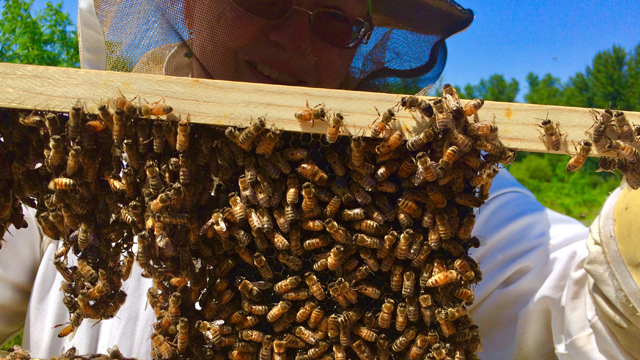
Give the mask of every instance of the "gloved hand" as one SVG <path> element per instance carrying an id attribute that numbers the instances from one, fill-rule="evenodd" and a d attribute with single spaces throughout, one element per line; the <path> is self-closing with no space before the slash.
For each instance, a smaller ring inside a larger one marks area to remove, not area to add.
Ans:
<path id="1" fill-rule="evenodd" d="M 623 349 L 617 349 L 622 353 L 640 360 L 640 212 L 640 192 L 624 184 L 610 195 L 598 217 L 591 226 L 588 241 L 589 254 L 584 266 L 590 277 L 588 282 L 589 292 L 595 305 L 598 318 Z"/>

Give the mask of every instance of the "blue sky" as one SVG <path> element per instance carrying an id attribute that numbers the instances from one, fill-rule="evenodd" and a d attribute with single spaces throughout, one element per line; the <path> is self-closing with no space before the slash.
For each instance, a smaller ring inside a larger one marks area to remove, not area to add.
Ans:
<path id="1" fill-rule="evenodd" d="M 513 76 L 521 83 L 521 90 L 518 98 L 520 102 L 527 90 L 525 79 L 529 71 L 542 75 L 548 72 L 564 81 L 579 71 L 583 71 L 596 53 L 618 44 L 629 50 L 640 43 L 640 0 L 601 1 L 591 0 L 574 1 L 560 0 L 524 1 L 460 0 L 460 4 L 475 11 L 475 20 L 468 30 L 455 36 L 448 41 L 449 58 L 442 81 L 462 86 L 468 83 L 476 84 L 482 78 L 488 78 L 491 74 L 500 73 L 509 79 Z M 70 13 L 75 22 L 77 15 L 77 1 L 63 1 L 64 10 Z M 34 0 L 34 9 L 44 7 L 46 0 Z"/>
<path id="2" fill-rule="evenodd" d="M 475 11 L 475 19 L 469 29 L 451 38 L 448 42 L 448 63 L 443 74 L 443 81 L 462 86 L 467 83 L 475 84 L 482 78 L 488 78 L 491 74 L 500 73 L 508 78 L 515 77 L 521 83 L 519 101 L 526 92 L 526 74 L 531 71 L 540 75 L 550 73 L 564 81 L 590 64 L 595 54 L 616 44 L 630 50 L 640 43 L 640 27 L 638 23 L 640 12 L 640 0 L 616 1 L 597 1 L 593 0 L 571 1 L 562 0 L 550 1 L 498 1 L 460 0 L 460 4 Z"/>

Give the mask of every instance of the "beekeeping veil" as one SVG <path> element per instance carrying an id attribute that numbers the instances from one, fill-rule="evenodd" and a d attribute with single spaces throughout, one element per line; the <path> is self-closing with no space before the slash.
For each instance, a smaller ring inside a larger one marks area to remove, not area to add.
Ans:
<path id="1" fill-rule="evenodd" d="M 595 306 L 598 318 L 605 324 L 607 329 L 626 352 L 635 358 L 640 360 L 640 289 L 640 221 L 640 191 L 634 190 L 623 184 L 609 196 L 600 214 L 591 227 L 588 242 L 589 253 L 584 266 L 589 276 L 588 286 Z"/>
<path id="2" fill-rule="evenodd" d="M 193 71 L 194 62 L 210 75 L 216 59 L 203 59 L 216 53 L 196 54 L 191 49 L 193 24 L 185 24 L 185 0 L 80 0 L 78 20 L 81 67 L 86 68 L 182 76 L 194 76 Z M 450 0 L 373 0 L 370 7 L 374 29 L 368 41 L 358 47 L 350 68 L 348 78 L 343 81 L 342 88 L 373 91 L 389 90 L 396 86 L 409 91 L 417 90 L 436 81 L 444 69 L 447 55 L 445 39 L 467 28 L 473 20 L 473 12 Z M 224 25 L 217 26 L 214 18 L 206 25 L 223 34 L 244 31 L 241 23 L 234 30 Z M 218 0 L 221 4 L 232 0 Z"/>

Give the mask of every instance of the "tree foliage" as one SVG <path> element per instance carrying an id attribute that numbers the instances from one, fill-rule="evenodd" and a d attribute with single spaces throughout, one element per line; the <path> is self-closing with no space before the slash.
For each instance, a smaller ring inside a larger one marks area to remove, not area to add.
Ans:
<path id="1" fill-rule="evenodd" d="M 494 74 L 489 77 L 489 79 L 481 79 L 479 83 L 475 85 L 468 84 L 464 86 L 461 97 L 469 99 L 476 98 L 481 98 L 485 100 L 495 101 L 510 102 L 514 101 L 519 91 L 519 82 L 514 78 L 507 82 L 504 76 L 500 74 Z"/>
<path id="2" fill-rule="evenodd" d="M 0 61 L 25 64 L 74 67 L 79 67 L 79 59 L 77 33 L 68 13 L 62 12 L 62 3 L 54 4 L 47 2 L 44 8 L 33 15 L 32 8 L 33 0 L 4 0 L 2 11 L 2 22 L 0 22 Z"/>

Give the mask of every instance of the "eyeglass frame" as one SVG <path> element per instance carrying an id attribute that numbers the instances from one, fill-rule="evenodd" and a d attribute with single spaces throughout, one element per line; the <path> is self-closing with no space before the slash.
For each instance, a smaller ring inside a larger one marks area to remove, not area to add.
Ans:
<path id="1" fill-rule="evenodd" d="M 231 0 L 231 3 L 240 10 L 253 17 L 270 23 L 274 23 L 285 20 L 294 10 L 301 10 L 309 15 L 309 22 L 310 30 L 315 11 L 319 10 L 343 14 L 346 18 L 354 18 L 364 24 L 364 26 L 361 30 L 357 38 L 353 40 L 345 46 L 336 46 L 321 39 L 318 39 L 329 45 L 337 48 L 348 49 L 356 47 L 362 44 L 367 44 L 370 38 L 374 28 L 373 22 L 371 16 L 371 9 L 369 8 L 367 19 L 363 19 L 359 17 L 349 14 L 341 10 L 329 8 L 317 8 L 312 11 L 292 4 L 291 8 L 280 18 L 273 20 L 266 19 L 245 10 L 233 0 Z M 315 37 L 314 33 L 310 31 L 311 35 Z M 360 34 L 364 33 L 364 35 Z"/>

